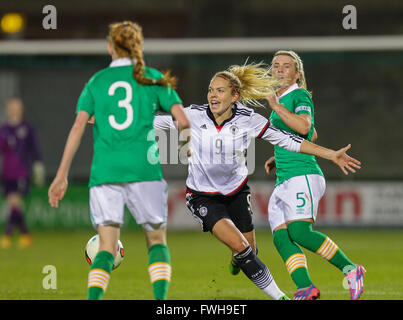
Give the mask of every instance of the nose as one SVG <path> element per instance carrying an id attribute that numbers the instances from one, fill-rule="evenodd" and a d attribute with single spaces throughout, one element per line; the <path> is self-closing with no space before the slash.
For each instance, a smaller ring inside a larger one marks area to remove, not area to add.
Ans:
<path id="1" fill-rule="evenodd" d="M 215 91 L 210 91 L 209 94 L 210 98 L 215 98 L 217 96 Z"/>

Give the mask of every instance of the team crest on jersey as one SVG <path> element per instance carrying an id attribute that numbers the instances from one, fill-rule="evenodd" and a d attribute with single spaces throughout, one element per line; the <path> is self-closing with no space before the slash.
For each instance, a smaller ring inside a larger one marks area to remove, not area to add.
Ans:
<path id="1" fill-rule="evenodd" d="M 230 128 L 230 132 L 234 135 L 236 135 L 238 133 L 239 129 L 234 123 Z"/>
<path id="2" fill-rule="evenodd" d="M 203 217 L 207 215 L 208 211 L 209 210 L 205 207 L 200 207 L 198 211 L 199 211 L 199 214 Z"/>
<path id="3" fill-rule="evenodd" d="M 27 128 L 23 126 L 21 127 L 19 127 L 16 132 L 16 136 L 20 139 L 24 139 L 27 136 L 28 132 Z"/>

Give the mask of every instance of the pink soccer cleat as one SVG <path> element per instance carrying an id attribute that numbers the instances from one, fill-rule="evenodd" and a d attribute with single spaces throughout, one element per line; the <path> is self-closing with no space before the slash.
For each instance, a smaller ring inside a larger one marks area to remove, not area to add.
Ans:
<path id="1" fill-rule="evenodd" d="M 365 272 L 366 272 L 365 268 L 360 265 L 356 265 L 356 268 L 348 273 L 346 275 L 349 287 L 351 300 L 358 300 L 363 292 L 364 290 L 364 280 Z"/>
<path id="2" fill-rule="evenodd" d="M 299 289 L 298 289 L 294 296 L 294 299 L 292 300 L 315 300 L 320 298 L 320 291 L 313 285 L 312 285 L 307 288 Z"/>

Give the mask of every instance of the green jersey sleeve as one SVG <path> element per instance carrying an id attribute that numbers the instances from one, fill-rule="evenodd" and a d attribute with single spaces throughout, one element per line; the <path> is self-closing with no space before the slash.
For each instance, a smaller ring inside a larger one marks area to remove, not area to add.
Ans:
<path id="1" fill-rule="evenodd" d="M 168 87 L 158 86 L 157 85 L 158 99 L 160 108 L 162 111 L 170 113 L 170 111 L 171 107 L 175 104 L 182 104 L 182 101 L 179 96 L 175 90 Z"/>
<path id="2" fill-rule="evenodd" d="M 294 113 L 297 114 L 307 114 L 311 116 L 312 118 L 314 112 L 313 103 L 311 96 L 308 91 L 307 91 L 303 89 L 298 89 L 296 94 L 295 95 L 294 100 L 295 98 L 294 105 Z"/>
<path id="3" fill-rule="evenodd" d="M 89 84 L 87 83 L 84 88 L 78 100 L 76 112 L 77 113 L 80 111 L 86 111 L 91 117 L 94 113 L 94 98 L 89 87 Z"/>
<path id="4" fill-rule="evenodd" d="M 161 111 L 170 113 L 170 110 L 173 105 L 178 103 L 182 104 L 182 101 L 177 93 L 174 89 L 168 87 L 160 86 L 154 86 L 156 91 L 158 102 L 160 112 Z M 145 69 L 145 76 L 153 79 L 158 80 L 162 78 L 163 74 L 159 71 L 153 68 L 147 67 Z"/>

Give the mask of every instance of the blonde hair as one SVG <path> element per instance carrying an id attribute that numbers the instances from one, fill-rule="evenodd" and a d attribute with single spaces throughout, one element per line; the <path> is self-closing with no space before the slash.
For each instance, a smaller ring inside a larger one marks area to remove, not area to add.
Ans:
<path id="1" fill-rule="evenodd" d="M 279 50 L 274 54 L 273 59 L 277 56 L 282 55 L 290 56 L 293 60 L 294 60 L 295 64 L 296 71 L 300 73 L 300 77 L 297 80 L 298 87 L 308 90 L 307 87 L 304 69 L 302 60 L 297 53 L 291 50 Z M 270 67 L 270 74 L 272 70 L 272 64 Z"/>
<path id="2" fill-rule="evenodd" d="M 145 62 L 143 56 L 143 40 L 144 40 L 141 26 L 136 23 L 129 21 L 120 22 L 109 24 L 109 33 L 107 37 L 108 42 L 112 45 L 118 57 L 128 57 L 137 61 L 133 71 L 133 76 L 139 84 L 150 85 L 155 84 L 175 89 L 177 84 L 177 78 L 171 76 L 171 72 L 169 70 L 164 73 L 163 77 L 158 80 L 148 78 L 144 76 L 144 72 Z"/>
<path id="3" fill-rule="evenodd" d="M 218 72 L 215 74 L 213 78 L 220 77 L 227 79 L 230 83 L 232 88 L 232 94 L 239 94 L 239 102 L 245 105 L 249 105 L 259 107 L 265 107 L 257 100 L 263 99 L 275 93 L 276 86 L 278 85 L 278 81 L 271 76 L 267 67 L 263 62 L 246 64 L 247 60 L 243 66 L 235 65 L 230 66 L 227 70 Z"/>

